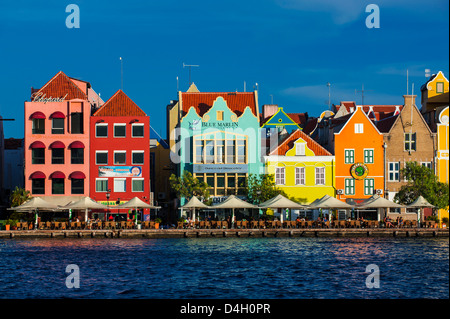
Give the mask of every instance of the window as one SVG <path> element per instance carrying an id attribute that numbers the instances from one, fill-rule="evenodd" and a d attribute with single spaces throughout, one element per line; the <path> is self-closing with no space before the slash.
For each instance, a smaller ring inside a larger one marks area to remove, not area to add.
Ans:
<path id="1" fill-rule="evenodd" d="M 132 192 L 143 192 L 144 190 L 144 179 L 139 179 L 133 178 L 132 181 Z"/>
<path id="2" fill-rule="evenodd" d="M 214 163 L 214 140 L 206 140 L 205 143 L 205 162 L 208 163 Z"/>
<path id="3" fill-rule="evenodd" d="M 296 155 L 300 156 L 304 156 L 305 154 L 306 147 L 305 143 L 296 143 Z"/>
<path id="4" fill-rule="evenodd" d="M 194 163 L 203 163 L 204 142 L 203 140 L 195 140 L 195 154 Z"/>
<path id="5" fill-rule="evenodd" d="M 204 174 L 202 173 L 198 174 L 194 174 L 194 178 L 196 178 L 201 182 L 206 182 L 209 186 L 208 190 L 209 190 L 211 196 L 216 196 L 239 195 L 244 195 L 245 191 L 245 184 L 246 174 L 226 173 Z"/>
<path id="6" fill-rule="evenodd" d="M 347 178 L 346 180 L 345 178 L 345 194 L 348 195 L 355 195 L 355 180 L 351 178 Z"/>
<path id="7" fill-rule="evenodd" d="M 138 123 L 136 124 L 132 124 L 132 137 L 144 137 L 144 124 L 142 123 Z"/>
<path id="8" fill-rule="evenodd" d="M 432 169 L 432 163 L 430 162 L 421 162 L 421 165 L 430 169 Z"/>
<path id="9" fill-rule="evenodd" d="M 52 134 L 64 134 L 64 120 L 66 119 L 60 118 L 52 118 Z"/>
<path id="10" fill-rule="evenodd" d="M 275 184 L 278 185 L 285 185 L 285 168 L 283 167 L 276 167 L 275 170 Z"/>
<path id="11" fill-rule="evenodd" d="M 33 118 L 32 121 L 32 134 L 45 134 L 45 119 L 41 119 Z"/>
<path id="12" fill-rule="evenodd" d="M 71 164 L 84 164 L 84 149 L 82 148 L 71 148 Z"/>
<path id="13" fill-rule="evenodd" d="M 237 140 L 237 163 L 246 163 L 246 140 Z"/>
<path id="14" fill-rule="evenodd" d="M 436 93 L 444 93 L 444 82 L 437 82 L 436 85 Z"/>
<path id="15" fill-rule="evenodd" d="M 64 194 L 64 179 L 62 178 L 53 178 L 52 181 L 52 194 Z"/>
<path id="16" fill-rule="evenodd" d="M 74 194 L 84 194 L 84 179 L 76 179 L 72 178 L 71 181 L 71 193 Z"/>
<path id="17" fill-rule="evenodd" d="M 416 133 L 405 133 L 404 136 L 405 147 L 405 151 L 416 151 Z"/>
<path id="18" fill-rule="evenodd" d="M 389 162 L 388 165 L 388 177 L 389 181 L 399 181 L 400 173 L 400 163 L 398 162 Z"/>
<path id="19" fill-rule="evenodd" d="M 114 151 L 114 164 L 117 165 L 125 165 L 126 163 L 126 151 Z"/>
<path id="20" fill-rule="evenodd" d="M 98 137 L 108 137 L 108 124 L 106 123 L 96 123 L 95 130 L 95 136 Z"/>
<path id="21" fill-rule="evenodd" d="M 108 179 L 97 178 L 96 181 L 96 192 L 107 192 L 108 190 Z"/>
<path id="22" fill-rule="evenodd" d="M 216 113 L 217 117 L 217 121 L 223 121 L 224 117 L 224 111 L 217 111 Z"/>
<path id="23" fill-rule="evenodd" d="M 221 164 L 225 162 L 225 140 L 216 140 L 216 163 L 217 163 Z"/>
<path id="24" fill-rule="evenodd" d="M 52 164 L 64 164 L 64 148 L 53 148 L 52 151 Z"/>
<path id="25" fill-rule="evenodd" d="M 108 151 L 96 151 L 96 165 L 107 165 L 108 163 Z"/>
<path id="26" fill-rule="evenodd" d="M 362 123 L 355 123 L 355 132 L 356 134 L 360 134 L 364 133 L 364 127 Z"/>
<path id="27" fill-rule="evenodd" d="M 45 179 L 43 178 L 34 178 L 36 179 L 32 179 L 32 193 L 35 194 L 45 194 Z"/>
<path id="28" fill-rule="evenodd" d="M 225 192 L 225 174 L 216 174 L 216 195 L 218 196 L 222 196 L 226 195 Z"/>
<path id="29" fill-rule="evenodd" d="M 354 150 L 352 149 L 346 149 L 345 152 L 345 164 L 353 164 L 354 162 Z"/>
<path id="30" fill-rule="evenodd" d="M 126 192 L 126 179 L 124 178 L 114 178 L 114 192 Z"/>
<path id="31" fill-rule="evenodd" d="M 295 184 L 298 185 L 305 185 L 305 167 L 296 167 L 295 170 Z"/>
<path id="32" fill-rule="evenodd" d="M 80 112 L 74 112 L 70 114 L 71 122 L 71 133 L 74 134 L 82 134 L 83 132 L 83 114 Z"/>
<path id="33" fill-rule="evenodd" d="M 140 165 L 144 164 L 144 151 L 132 151 L 132 164 L 135 165 Z"/>
<path id="34" fill-rule="evenodd" d="M 114 124 L 114 137 L 126 137 L 126 124 Z"/>
<path id="35" fill-rule="evenodd" d="M 43 148 L 33 148 L 32 151 L 32 164 L 45 164 L 45 149 Z"/>
<path id="36" fill-rule="evenodd" d="M 364 194 L 367 195 L 373 195 L 374 193 L 374 179 L 370 178 L 366 179 L 364 179 Z"/>
<path id="37" fill-rule="evenodd" d="M 226 158 L 226 162 L 229 163 L 235 163 L 235 140 L 226 140 L 226 153 L 227 151 Z"/>
<path id="38" fill-rule="evenodd" d="M 315 170 L 315 184 L 318 185 L 325 185 L 325 167 L 316 167 Z"/>
<path id="39" fill-rule="evenodd" d="M 374 163 L 374 150 L 372 149 L 365 149 L 364 152 L 364 163 L 369 164 Z"/>

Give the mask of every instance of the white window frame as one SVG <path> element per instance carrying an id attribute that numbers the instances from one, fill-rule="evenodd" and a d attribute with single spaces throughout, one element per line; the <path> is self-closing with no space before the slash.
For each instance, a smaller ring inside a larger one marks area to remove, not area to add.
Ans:
<path id="1" fill-rule="evenodd" d="M 106 193 L 108 190 L 108 178 L 96 178 L 95 181 L 95 191 L 97 192 Z M 107 185 L 106 189 L 105 191 L 99 190 L 97 188 L 97 181 L 106 181 Z"/>
<path id="2" fill-rule="evenodd" d="M 126 178 L 114 178 L 113 181 L 113 191 L 116 193 L 126 192 Z M 119 182 L 123 182 L 124 184 L 123 190 L 117 190 L 116 187 L 116 181 Z"/>
<path id="3" fill-rule="evenodd" d="M 304 185 L 306 184 L 305 167 L 295 167 L 295 184 L 298 185 Z"/>
<path id="4" fill-rule="evenodd" d="M 107 138 L 108 136 L 108 123 L 96 123 L 95 126 L 95 137 L 98 138 Z M 100 126 L 106 126 L 106 136 L 98 136 L 97 133 L 97 127 L 99 127 Z"/>
<path id="5" fill-rule="evenodd" d="M 305 156 L 306 154 L 306 144 L 304 143 L 296 143 L 296 153 L 294 153 L 298 156 Z"/>
<path id="6" fill-rule="evenodd" d="M 133 138 L 144 138 L 145 134 L 144 128 L 145 130 L 144 123 L 133 123 L 132 126 L 131 130 L 131 134 Z M 135 136 L 133 133 L 133 128 L 136 126 L 142 126 L 143 128 L 143 135 L 141 136 Z"/>
<path id="7" fill-rule="evenodd" d="M 388 162 L 388 181 L 392 182 L 396 182 L 400 181 L 400 162 Z M 394 179 L 391 179 L 391 173 L 394 177 Z M 395 179 L 395 176 L 397 173 L 398 179 Z M 392 170 L 391 168 L 391 163 L 393 166 Z"/>
<path id="8" fill-rule="evenodd" d="M 362 123 L 356 123 L 354 124 L 355 134 L 363 134 L 364 132 L 364 124 Z"/>
<path id="9" fill-rule="evenodd" d="M 144 178 L 132 178 L 131 181 L 132 192 L 144 192 L 145 188 Z M 142 191 L 140 191 L 134 190 L 134 186 L 133 182 L 136 181 L 142 181 Z"/>
<path id="10" fill-rule="evenodd" d="M 126 156 L 127 158 L 126 153 L 128 153 L 124 150 L 115 150 L 113 156 L 113 164 L 116 165 L 126 165 Z M 125 153 L 125 162 L 123 164 L 117 163 L 116 162 L 116 154 L 118 154 L 119 153 Z"/>
<path id="11" fill-rule="evenodd" d="M 326 179 L 325 172 L 326 174 L 325 167 L 315 167 L 315 185 L 325 185 Z"/>
<path id="12" fill-rule="evenodd" d="M 96 165 L 108 165 L 109 158 L 108 157 L 108 151 L 96 151 L 95 154 L 95 161 Z M 106 163 L 98 163 L 97 160 L 97 154 L 99 153 L 106 153 L 107 157 L 107 159 Z"/>
<path id="13" fill-rule="evenodd" d="M 275 170 L 275 184 L 278 185 L 285 185 L 285 167 L 276 167 Z"/>
<path id="14" fill-rule="evenodd" d="M 134 150 L 132 151 L 132 155 L 131 162 L 132 160 L 132 165 L 144 165 L 145 161 L 145 152 L 142 150 Z M 139 153 L 143 154 L 143 159 L 142 163 L 136 163 L 135 164 L 133 155 L 136 153 Z"/>
<path id="15" fill-rule="evenodd" d="M 113 137 L 116 138 L 126 138 L 126 123 L 114 123 L 113 132 Z M 120 126 L 124 126 L 125 128 L 125 135 L 123 136 L 116 136 L 115 128 Z"/>

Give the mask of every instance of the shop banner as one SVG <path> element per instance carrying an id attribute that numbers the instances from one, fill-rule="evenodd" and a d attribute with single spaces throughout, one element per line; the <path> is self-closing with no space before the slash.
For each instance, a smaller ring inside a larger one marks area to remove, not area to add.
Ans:
<path id="1" fill-rule="evenodd" d="M 101 166 L 100 165 L 98 175 L 99 173 L 99 177 L 142 177 L 142 168 L 138 166 Z"/>

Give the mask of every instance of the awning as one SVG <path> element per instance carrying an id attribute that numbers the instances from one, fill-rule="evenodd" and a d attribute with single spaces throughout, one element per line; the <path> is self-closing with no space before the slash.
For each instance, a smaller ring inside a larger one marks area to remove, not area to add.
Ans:
<path id="1" fill-rule="evenodd" d="M 78 141 L 74 141 L 76 142 L 72 142 L 69 146 L 69 148 L 85 148 L 85 146 L 82 142 Z"/>
<path id="2" fill-rule="evenodd" d="M 79 171 L 74 171 L 76 172 L 72 172 L 69 176 L 70 179 L 85 179 L 86 177 L 84 173 Z"/>
<path id="3" fill-rule="evenodd" d="M 38 148 L 45 148 L 45 144 L 44 143 L 39 141 L 34 141 L 36 142 L 33 142 L 30 146 L 31 149 Z"/>
<path id="4" fill-rule="evenodd" d="M 51 179 L 56 178 L 60 178 L 64 179 L 65 178 L 65 174 L 63 172 L 57 171 L 55 172 L 53 172 L 50 176 Z"/>
<path id="5" fill-rule="evenodd" d="M 49 147 L 50 148 L 65 148 L 65 147 L 64 143 L 63 143 L 59 141 L 56 141 L 52 143 Z"/>
<path id="6" fill-rule="evenodd" d="M 53 113 L 50 116 L 50 118 L 60 118 L 64 119 L 65 117 L 65 115 L 61 112 L 57 111 Z"/>
<path id="7" fill-rule="evenodd" d="M 31 114 L 29 118 L 32 119 L 46 119 L 46 117 L 42 112 L 38 111 L 36 112 L 35 112 L 32 114 Z"/>
<path id="8" fill-rule="evenodd" d="M 43 172 L 39 171 L 37 171 L 35 172 L 30 175 L 30 179 L 37 179 L 44 178 L 45 180 L 46 176 Z"/>

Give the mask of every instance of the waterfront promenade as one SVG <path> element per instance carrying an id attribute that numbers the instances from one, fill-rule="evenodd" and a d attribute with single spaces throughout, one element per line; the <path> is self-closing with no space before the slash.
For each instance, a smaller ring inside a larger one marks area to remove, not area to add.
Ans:
<path id="1" fill-rule="evenodd" d="M 112 229 L 91 230 L 87 229 L 79 230 L 0 230 L 0 238 L 77 238 L 200 238 L 204 237 L 227 238 L 276 237 L 380 237 L 427 237 L 431 238 L 438 237 L 449 237 L 449 230 L 437 228 L 377 228 L 373 229 L 363 228 L 348 228 L 344 229 L 324 228 L 310 228 L 306 229 L 120 229 L 116 230 Z"/>

